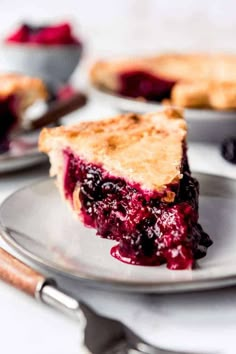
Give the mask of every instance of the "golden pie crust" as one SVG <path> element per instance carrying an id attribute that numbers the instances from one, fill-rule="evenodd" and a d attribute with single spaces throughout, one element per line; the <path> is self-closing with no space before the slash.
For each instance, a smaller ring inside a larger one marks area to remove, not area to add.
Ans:
<path id="1" fill-rule="evenodd" d="M 119 91 L 119 74 L 126 71 L 142 70 L 164 79 L 176 81 L 171 93 L 170 103 L 175 106 L 194 108 L 201 108 L 206 107 L 221 110 L 227 110 L 236 109 L 236 55 L 204 54 L 164 54 L 158 56 L 143 58 L 133 58 L 125 60 L 115 60 L 99 61 L 92 66 L 90 74 L 90 78 L 93 84 L 101 88 L 115 92 Z"/>
<path id="2" fill-rule="evenodd" d="M 98 121 L 82 122 L 76 125 L 63 127 L 49 128 L 44 128 L 40 134 L 39 145 L 39 150 L 46 153 L 50 156 L 52 168 L 51 175 L 60 175 L 58 180 L 62 181 L 63 168 L 63 151 L 68 149 L 75 155 L 89 163 L 101 165 L 109 173 L 114 176 L 124 178 L 130 182 L 139 183 L 145 190 L 155 190 L 159 192 L 163 192 L 169 184 L 178 183 L 182 176 L 183 143 L 185 144 L 187 129 L 185 120 L 183 118 L 181 110 L 167 108 L 163 112 L 144 114 L 146 115 L 130 114 L 119 115 L 115 117 Z M 174 194 L 169 197 L 173 200 Z"/>
<path id="3" fill-rule="evenodd" d="M 41 79 L 18 74 L 0 74 L 0 98 L 9 97 L 7 96 L 14 95 L 20 98 L 20 111 L 22 112 L 31 105 L 37 100 L 41 99 L 46 100 L 48 96 L 48 93 L 45 85 Z"/>

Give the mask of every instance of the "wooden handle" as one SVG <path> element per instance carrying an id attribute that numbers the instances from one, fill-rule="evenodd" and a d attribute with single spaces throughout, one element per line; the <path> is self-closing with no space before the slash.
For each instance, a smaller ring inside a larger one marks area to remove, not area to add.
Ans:
<path id="1" fill-rule="evenodd" d="M 4 281 L 30 295 L 34 297 L 37 293 L 37 289 L 46 281 L 45 277 L 17 259 L 6 251 L 0 248 L 0 278 Z"/>
<path id="2" fill-rule="evenodd" d="M 86 96 L 85 95 L 81 93 L 76 93 L 78 94 L 75 94 L 71 97 L 65 100 L 59 101 L 51 105 L 51 106 L 48 111 L 43 114 L 42 116 L 31 122 L 31 129 L 33 130 L 41 128 L 46 125 L 57 122 L 59 119 L 65 116 L 79 108 L 80 108 L 86 104 L 87 100 Z"/>

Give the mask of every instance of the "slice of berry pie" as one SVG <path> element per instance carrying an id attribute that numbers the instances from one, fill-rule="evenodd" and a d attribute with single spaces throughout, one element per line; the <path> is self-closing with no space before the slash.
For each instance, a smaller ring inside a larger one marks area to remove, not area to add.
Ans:
<path id="1" fill-rule="evenodd" d="M 208 248 L 212 243 L 209 237 L 198 223 L 198 182 L 191 176 L 186 153 L 186 123 L 179 110 L 168 109 L 163 112 L 143 115 L 128 114 L 101 121 L 85 122 L 69 127 L 46 128 L 41 132 L 39 144 L 40 150 L 48 154 L 51 162 L 51 175 L 57 175 L 57 184 L 62 194 L 85 225 L 97 229 L 97 235 L 118 242 L 111 250 L 112 255 L 123 262 L 140 265 L 159 265 L 166 262 L 169 269 L 188 269 L 193 267 L 195 259 L 205 256 Z"/>
<path id="2" fill-rule="evenodd" d="M 28 107 L 32 105 L 36 101 L 40 99 L 45 100 L 47 97 L 47 92 L 46 88 L 44 84 L 40 79 L 36 78 L 29 77 L 17 74 L 2 74 L 0 77 L 0 150 L 8 144 L 8 136 L 11 131 L 20 127 L 23 122 L 24 117 L 24 113 Z"/>
<path id="3" fill-rule="evenodd" d="M 119 94 L 123 96 L 154 101 L 161 101 L 166 100 L 173 105 L 183 107 L 198 108 L 202 108 L 206 107 L 221 110 L 225 110 L 236 109 L 236 55 L 178 54 L 164 54 L 155 57 L 137 58 L 122 60 L 114 60 L 100 61 L 94 64 L 91 70 L 91 81 L 95 86 L 105 90 Z"/>

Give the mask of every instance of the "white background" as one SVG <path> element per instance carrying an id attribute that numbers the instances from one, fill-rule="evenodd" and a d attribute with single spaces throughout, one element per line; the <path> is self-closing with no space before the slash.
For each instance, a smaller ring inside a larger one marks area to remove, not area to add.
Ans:
<path id="1" fill-rule="evenodd" d="M 41 19 L 49 22 L 68 18 L 74 21 L 79 30 L 83 35 L 88 46 L 88 50 L 91 55 L 123 54 L 127 52 L 134 53 L 146 51 L 156 51 L 163 48 L 170 50 L 176 49 L 207 50 L 218 50 L 223 49 L 231 51 L 235 49 L 236 19 L 236 4 L 234 0 L 125 0 L 46 0 L 0 0 L 0 28 L 2 35 L 21 21 L 32 21 L 40 23 Z"/>

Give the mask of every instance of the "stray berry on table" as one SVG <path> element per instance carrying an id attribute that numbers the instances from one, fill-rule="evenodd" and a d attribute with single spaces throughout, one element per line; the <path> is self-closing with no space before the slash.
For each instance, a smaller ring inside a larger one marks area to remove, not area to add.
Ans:
<path id="1" fill-rule="evenodd" d="M 222 155 L 228 162 L 236 164 L 236 138 L 231 137 L 223 141 L 221 148 L 221 153 Z"/>

